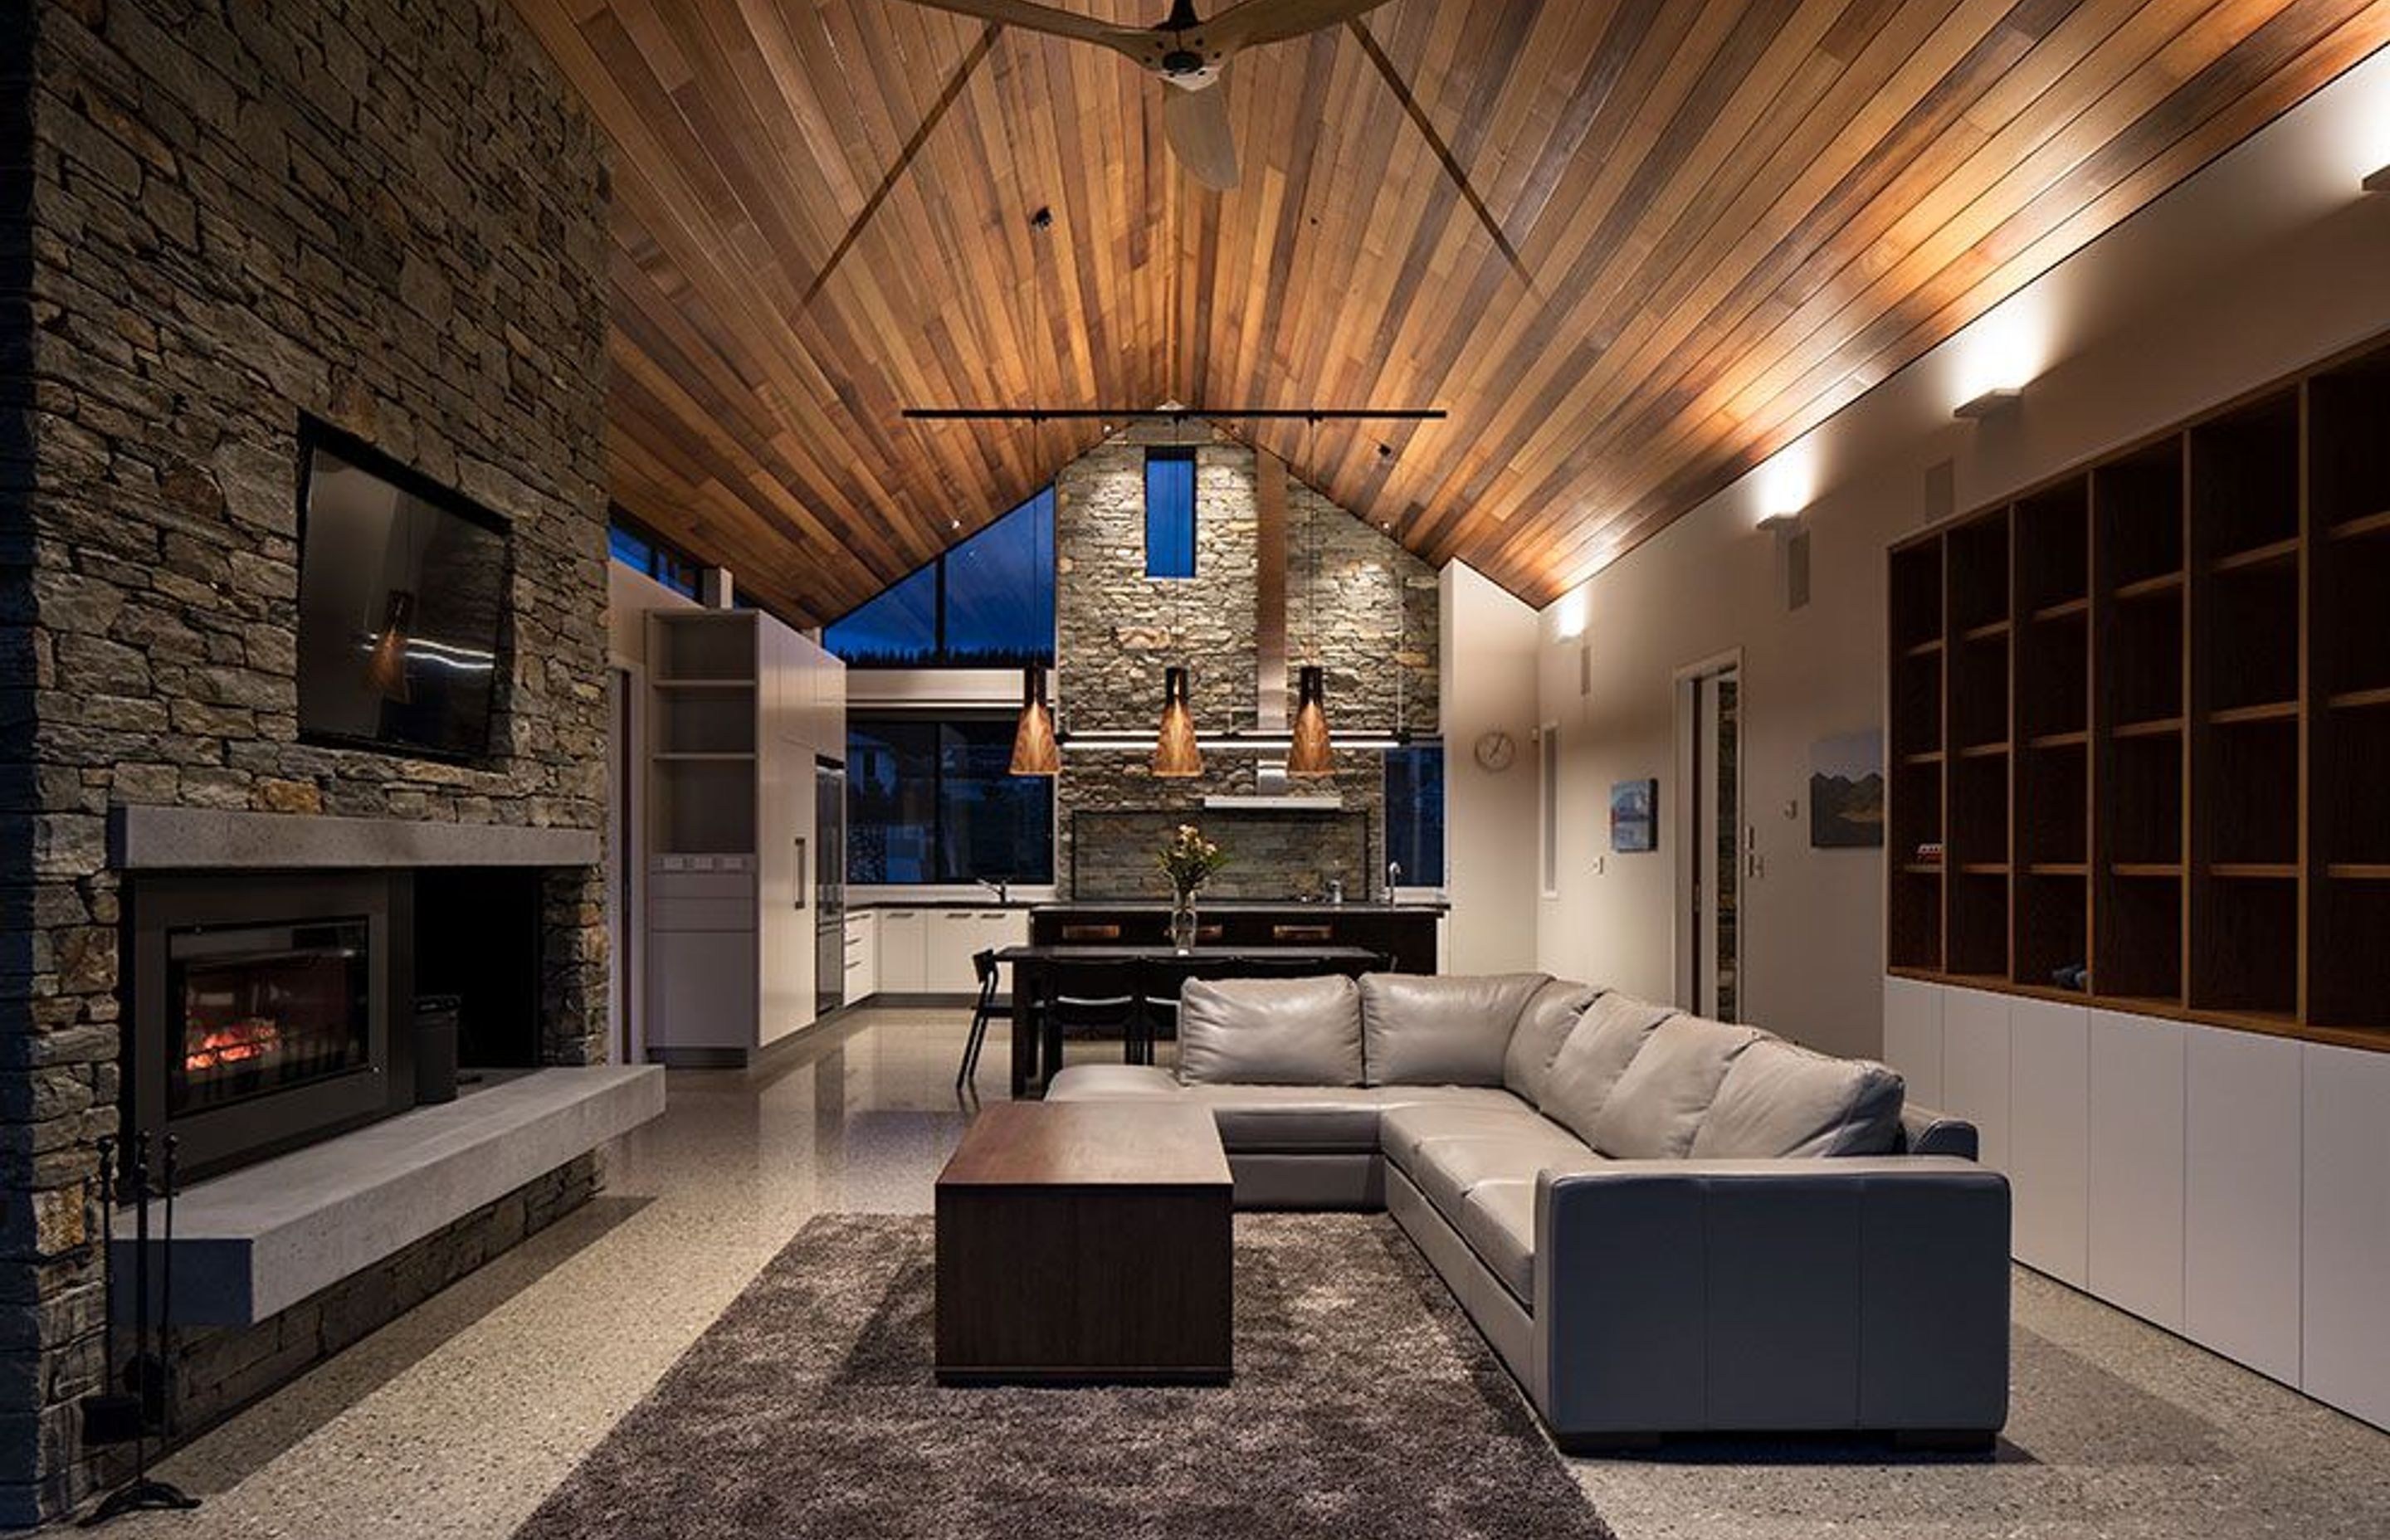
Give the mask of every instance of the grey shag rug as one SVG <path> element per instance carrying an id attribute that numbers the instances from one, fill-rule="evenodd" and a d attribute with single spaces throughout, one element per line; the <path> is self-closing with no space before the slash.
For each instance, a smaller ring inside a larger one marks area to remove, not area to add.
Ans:
<path id="1" fill-rule="evenodd" d="M 1613 1540 L 1497 1361 L 1397 1229 L 1381 1215 L 1263 1215 L 1236 1219 L 1236 1380 L 1228 1388 L 948 1389 L 932 1380 L 932 1226 L 928 1216 L 829 1215 L 811 1222 L 518 1532 L 518 1540 L 597 1540 L 689 1536 L 918 1540 L 1142 1540 L 1356 1536 L 1378 1540 Z"/>

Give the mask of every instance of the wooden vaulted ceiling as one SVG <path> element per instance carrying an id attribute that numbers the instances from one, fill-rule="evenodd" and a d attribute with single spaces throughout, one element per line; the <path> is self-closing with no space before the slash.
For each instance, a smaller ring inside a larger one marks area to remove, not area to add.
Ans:
<path id="1" fill-rule="evenodd" d="M 1157 83 L 1116 54 L 888 0 L 514 0 L 614 142 L 610 468 L 617 501 L 797 620 L 834 618 L 1014 504 L 1094 440 L 1098 425 L 908 424 L 906 405 L 1444 406 L 1450 419 L 1428 424 L 1227 425 L 1286 457 L 1298 474 L 1434 562 L 1461 558 L 1533 603 L 1548 602 L 2390 39 L 2388 0 L 1393 0 L 1354 23 L 1239 57 L 1228 81 L 1244 174 L 1237 191 L 1214 195 L 1181 174 L 1163 144 Z M 1056 0 L 1124 25 L 1157 20 L 1163 0 Z"/>

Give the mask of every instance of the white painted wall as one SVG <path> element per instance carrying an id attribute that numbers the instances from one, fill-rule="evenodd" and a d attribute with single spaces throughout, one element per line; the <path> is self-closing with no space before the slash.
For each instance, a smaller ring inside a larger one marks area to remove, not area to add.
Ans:
<path id="1" fill-rule="evenodd" d="M 1536 722 L 1538 622 L 1532 610 L 1461 562 L 1454 561 L 1441 574 L 1440 700 L 1446 755 L 1446 869 L 1445 889 L 1453 906 L 1446 928 L 1445 971 L 1468 974 L 1525 970 L 1537 966 L 1536 878 L 1536 760 L 1530 735 Z M 1498 774 L 1480 766 L 1473 751 L 1480 738 L 1494 729 L 1508 733 L 1517 749 L 1513 764 Z"/>
<path id="2" fill-rule="evenodd" d="M 1879 853 L 1810 850 L 1806 831 L 1807 749 L 1815 738 L 1881 725 L 1885 545 L 1927 522 L 1927 469 L 1951 460 L 1959 511 L 1980 506 L 2390 327 L 2390 197 L 2360 193 L 2362 173 L 2390 161 L 2390 51 L 2371 58 L 2035 284 L 1542 612 L 1541 715 L 1561 724 L 1561 856 L 1558 895 L 1539 904 L 1539 966 L 1663 997 L 1671 993 L 1672 840 L 1681 799 L 1671 740 L 1672 671 L 1738 646 L 1744 650 L 1744 785 L 1762 868 L 1743 895 L 1744 1018 L 1833 1052 L 1876 1054 L 1882 1046 L 1882 888 Z M 1662 778 L 1663 852 L 1607 858 L 1607 791 L 1613 781 Z M 1813 600 L 1800 612 L 1785 611 L 1778 541 L 1754 526 L 1767 513 L 1798 509 L 1812 535 Z M 2023 403 L 2002 420 L 1954 422 L 1950 407 L 1994 383 L 2024 383 Z M 1591 648 L 1591 693 L 1579 696 L 1579 645 Z"/>

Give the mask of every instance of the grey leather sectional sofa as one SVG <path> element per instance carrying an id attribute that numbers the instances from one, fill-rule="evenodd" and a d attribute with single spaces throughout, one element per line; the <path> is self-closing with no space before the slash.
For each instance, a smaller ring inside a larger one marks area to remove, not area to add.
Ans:
<path id="1" fill-rule="evenodd" d="M 1643 1445 L 1664 1434 L 1832 1431 L 1889 1433 L 1908 1443 L 1985 1445 L 2007 1418 L 2010 1195 L 2004 1176 L 1977 1165 L 1973 1127 L 1904 1103 L 1901 1079 L 1882 1064 L 1821 1057 L 1757 1030 L 1694 1018 L 1616 993 L 1536 974 L 1474 978 L 1398 976 L 1191 982 L 1180 1003 L 1178 1066 L 1089 1065 L 1063 1070 L 1047 1093 L 1051 1100 L 1172 1099 L 1214 1110 L 1243 1208 L 1387 1209 L 1448 1285 L 1567 1448 Z"/>

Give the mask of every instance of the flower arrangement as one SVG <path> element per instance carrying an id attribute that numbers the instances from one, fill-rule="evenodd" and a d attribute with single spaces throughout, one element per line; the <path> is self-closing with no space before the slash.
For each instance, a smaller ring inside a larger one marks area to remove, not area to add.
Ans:
<path id="1" fill-rule="evenodd" d="M 1204 838 L 1199 827 L 1181 823 L 1161 847 L 1157 854 L 1157 866 L 1171 883 L 1174 895 L 1182 907 L 1229 860 L 1217 844 Z"/>

